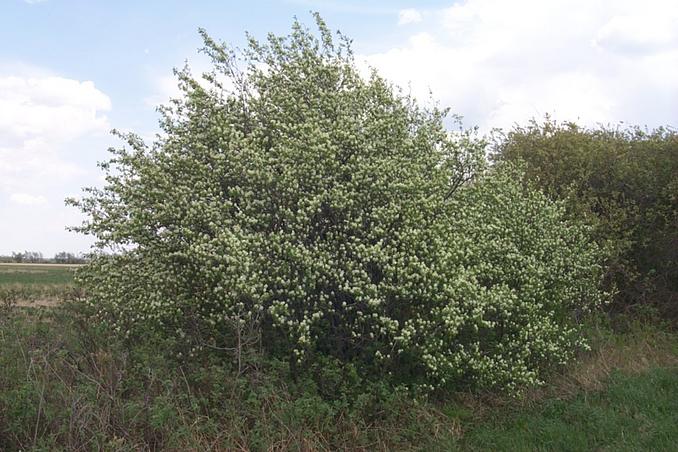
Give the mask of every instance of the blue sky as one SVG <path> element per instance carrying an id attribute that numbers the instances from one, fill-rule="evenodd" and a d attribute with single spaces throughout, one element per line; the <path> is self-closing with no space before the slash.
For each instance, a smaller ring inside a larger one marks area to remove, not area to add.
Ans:
<path id="1" fill-rule="evenodd" d="M 242 46 L 245 30 L 261 38 L 268 32 L 287 33 L 294 15 L 311 24 L 310 10 L 319 11 L 331 28 L 339 29 L 353 39 L 359 65 L 376 67 L 383 75 L 424 99 L 430 89 L 434 97 L 465 118 L 465 124 L 488 132 L 492 127 L 508 127 L 545 114 L 586 124 L 623 122 L 651 126 L 678 124 L 678 2 L 671 0 L 649 0 L 643 3 L 627 0 L 546 0 L 374 1 L 367 2 L 302 0 L 233 2 L 219 1 L 192 1 L 0 0 L 0 254 L 23 250 L 37 250 L 49 255 L 61 250 L 87 251 L 91 239 L 66 232 L 64 226 L 80 222 L 79 213 L 63 205 L 63 198 L 78 194 L 80 187 L 102 183 L 96 162 L 107 158 L 106 148 L 117 143 L 107 132 L 113 127 L 151 137 L 156 130 L 156 105 L 177 94 L 170 71 L 186 61 L 199 71 L 208 65 L 196 52 L 200 44 L 197 27 L 205 27 L 213 37 Z"/>

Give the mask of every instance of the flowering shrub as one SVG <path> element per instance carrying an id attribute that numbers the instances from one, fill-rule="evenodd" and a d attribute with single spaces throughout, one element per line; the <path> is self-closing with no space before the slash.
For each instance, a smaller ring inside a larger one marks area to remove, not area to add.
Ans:
<path id="1" fill-rule="evenodd" d="M 390 375 L 392 380 L 427 389 L 467 382 L 475 385 L 508 388 L 538 380 L 540 371 L 550 364 L 565 362 L 581 342 L 573 316 L 600 302 L 598 256 L 581 228 L 564 223 L 561 208 L 521 183 L 519 172 L 508 167 L 485 170 L 484 143 L 471 132 L 448 133 L 443 124 L 446 111 L 420 107 L 373 72 L 367 79 L 357 72 L 347 40 L 340 35 L 337 43 L 319 17 L 319 38 L 295 23 L 290 37 L 270 36 L 265 44 L 250 38 L 248 48 L 238 54 L 202 33 L 215 69 L 198 81 L 186 70 L 177 72 L 185 95 L 163 111 L 163 135 L 150 147 L 133 135 L 123 135 L 129 145 L 104 164 L 108 185 L 74 201 L 90 219 L 76 230 L 96 236 L 99 250 L 114 249 L 114 254 L 99 253 L 80 275 L 99 317 L 123 334 L 134 335 L 146 330 L 161 331 L 191 352 L 201 348 L 233 350 L 240 366 L 243 353 L 257 345 L 270 354 L 288 357 L 295 367 L 313 364 L 327 357 L 354 365 L 366 374 Z"/>

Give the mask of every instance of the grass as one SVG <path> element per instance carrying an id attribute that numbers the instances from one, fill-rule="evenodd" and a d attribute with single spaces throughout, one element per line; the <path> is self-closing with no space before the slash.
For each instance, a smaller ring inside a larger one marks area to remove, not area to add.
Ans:
<path id="1" fill-rule="evenodd" d="M 73 279 L 77 266 L 53 264 L 0 264 L 0 305 L 39 306 L 52 306 L 74 289 Z"/>
<path id="2" fill-rule="evenodd" d="M 45 286 L 64 285 L 72 284 L 73 280 L 74 271 L 78 266 L 74 266 L 51 264 L 0 264 L 0 286 L 15 285 Z"/>
<path id="3" fill-rule="evenodd" d="M 666 451 L 675 450 L 675 444 L 678 439 L 678 335 L 655 321 L 651 322 L 632 321 L 618 324 L 614 330 L 607 326 L 590 326 L 592 349 L 566 370 L 554 376 L 545 387 L 528 391 L 521 400 L 491 400 L 482 407 L 480 420 L 467 433 L 460 444 L 467 450 L 547 450 L 562 451 L 595 450 L 647 450 Z"/>
<path id="4" fill-rule="evenodd" d="M 160 339 L 128 344 L 89 321 L 87 307 L 69 299 L 51 307 L 17 303 L 0 305 L 0 450 L 453 450 L 615 450 L 674 450 L 678 439 L 678 335 L 655 321 L 589 325 L 592 351 L 581 355 L 576 363 L 553 375 L 544 387 L 526 390 L 521 398 L 509 398 L 495 394 L 450 394 L 436 400 L 417 400 L 384 388 L 357 388 L 355 393 L 331 401 L 320 395 L 313 381 L 291 378 L 286 364 L 254 357 L 247 373 L 235 373 L 229 362 L 204 356 L 193 360 L 177 359 L 157 352 L 168 348 Z M 67 295 L 71 285 L 71 271 L 49 268 L 51 275 L 32 272 L 32 266 L 14 266 L 14 272 L 4 271 L 0 294 L 13 290 L 58 287 Z"/>
<path id="5" fill-rule="evenodd" d="M 570 451 L 589 450 L 631 451 L 636 450 L 673 451 L 678 440 L 678 334 L 655 322 L 621 322 L 613 329 L 608 325 L 590 325 L 589 332 L 592 350 L 582 355 L 577 362 L 553 376 L 544 387 L 529 390 L 519 399 L 506 399 L 489 394 L 460 400 L 457 415 L 467 426 L 455 446 L 462 450 Z"/>
<path id="6" fill-rule="evenodd" d="M 613 372 L 603 389 L 591 392 L 584 391 L 570 399 L 546 399 L 528 409 L 505 409 L 469 432 L 464 441 L 467 448 L 475 450 L 506 450 L 523 451 L 546 450 L 569 451 L 598 450 L 623 451 L 670 451 L 675 449 L 678 438 L 678 367 L 667 368 L 659 367 L 636 374 L 628 374 L 618 371 Z"/>
<path id="7" fill-rule="evenodd" d="M 374 399 L 365 399 L 352 410 L 322 399 L 306 381 L 295 382 L 288 376 L 286 363 L 260 362 L 256 370 L 245 375 L 235 374 L 227 363 L 217 361 L 187 362 L 158 354 L 163 344 L 153 343 L 126 345 L 86 321 L 80 307 L 67 302 L 54 309 L 13 309 L 0 318 L 0 450 L 345 450 L 391 450 L 414 444 L 430 436 L 432 425 L 441 420 L 436 412 L 395 395 L 384 398 L 376 410 L 372 406 Z"/>
<path id="8" fill-rule="evenodd" d="M 290 379 L 286 364 L 267 361 L 253 362 L 253 371 L 236 375 L 227 362 L 205 358 L 189 361 L 161 355 L 162 342 L 126 344 L 87 321 L 86 307 L 68 301 L 53 308 L 12 308 L 0 313 L 0 450 L 441 450 L 671 450 L 678 439 L 678 336 L 654 325 L 637 323 L 616 334 L 605 326 L 591 327 L 593 350 L 563 372 L 553 375 L 545 387 L 526 391 L 520 400 L 489 394 L 453 394 L 438 400 L 414 400 L 402 394 L 357 392 L 350 399 L 327 400 L 320 397 L 311 381 Z"/>

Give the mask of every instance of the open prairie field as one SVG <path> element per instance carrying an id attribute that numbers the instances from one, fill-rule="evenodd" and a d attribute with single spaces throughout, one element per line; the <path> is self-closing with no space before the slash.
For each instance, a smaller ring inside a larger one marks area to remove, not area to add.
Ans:
<path id="1" fill-rule="evenodd" d="M 61 296 L 73 287 L 73 277 L 78 265 L 56 264 L 0 264 L 0 302 L 15 304 L 22 306 L 49 306 L 55 304 Z"/>
<path id="2" fill-rule="evenodd" d="M 9 285 L 65 285 L 73 283 L 74 270 L 79 266 L 66 264 L 0 264 L 0 286 Z"/>

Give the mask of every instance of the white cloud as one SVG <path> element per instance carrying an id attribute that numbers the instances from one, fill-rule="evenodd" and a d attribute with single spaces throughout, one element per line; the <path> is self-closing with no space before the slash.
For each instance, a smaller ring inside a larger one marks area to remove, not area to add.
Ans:
<path id="1" fill-rule="evenodd" d="M 63 157 L 67 145 L 75 140 L 88 134 L 107 132 L 110 127 L 104 112 L 111 109 L 111 100 L 90 81 L 81 81 L 49 75 L 30 76 L 20 75 L 0 75 L 0 163 L 0 193 L 33 191 L 35 187 L 41 187 L 49 180 L 73 177 L 81 171 L 76 164 Z"/>
<path id="2" fill-rule="evenodd" d="M 25 3 L 30 4 L 36 4 L 45 2 L 48 0 L 24 0 Z"/>
<path id="3" fill-rule="evenodd" d="M 399 10 L 398 17 L 398 25 L 404 25 L 413 23 L 417 23 L 422 21 L 422 14 L 418 10 L 411 8 L 407 9 Z"/>
<path id="4" fill-rule="evenodd" d="M 84 152 L 86 140 L 103 140 L 110 128 L 105 112 L 111 109 L 111 100 L 90 81 L 82 81 L 56 76 L 44 70 L 22 65 L 0 67 L 0 218 L 12 220 L 2 222 L 0 229 L 6 239 L 0 252 L 8 252 L 15 247 L 32 249 L 40 244 L 45 251 L 50 251 L 50 239 L 66 237 L 64 219 L 74 216 L 64 214 L 63 199 L 87 183 L 88 172 L 81 162 L 92 159 Z M 81 250 L 83 241 L 79 238 L 73 240 Z M 97 149 L 87 149 L 96 153 Z"/>
<path id="5" fill-rule="evenodd" d="M 167 103 L 171 99 L 182 97 L 182 93 L 179 87 L 177 78 L 173 75 L 154 76 L 152 82 L 154 90 L 153 94 L 144 98 L 144 102 L 147 106 L 155 108 L 156 107 Z"/>
<path id="6" fill-rule="evenodd" d="M 575 120 L 587 124 L 623 121 L 653 126 L 675 121 L 678 111 L 678 3 L 673 0 L 649 0 L 642 4 L 629 0 L 610 2 L 602 0 L 516 0 L 509 2 L 501 0 L 466 0 L 428 15 L 425 22 L 427 33 L 412 34 L 403 44 L 363 58 L 385 76 L 403 87 L 410 87 L 415 96 L 426 100 L 429 92 L 454 112 L 466 116 L 466 125 L 478 125 L 485 130 L 498 126 L 504 127 L 549 113 L 557 119 Z"/>
<path id="7" fill-rule="evenodd" d="M 44 204 L 48 201 L 44 196 L 40 195 L 34 195 L 23 193 L 14 193 L 10 195 L 10 202 L 21 205 L 31 206 Z"/>
<path id="8" fill-rule="evenodd" d="M 667 50 L 678 43 L 678 1 L 669 5 L 667 9 L 658 10 L 649 8 L 641 12 L 618 15 L 613 17 L 599 29 L 594 41 L 600 48 L 622 53 L 641 54 L 655 53 L 659 51 Z"/>
<path id="9" fill-rule="evenodd" d="M 31 140 L 48 138 L 60 142 L 64 142 L 89 132 L 108 128 L 107 118 L 98 113 L 111 109 L 111 101 L 107 96 L 96 88 L 93 82 L 76 80 L 53 76 L 27 77 L 10 75 L 0 77 L 0 131 L 6 141 L 24 143 Z"/>

